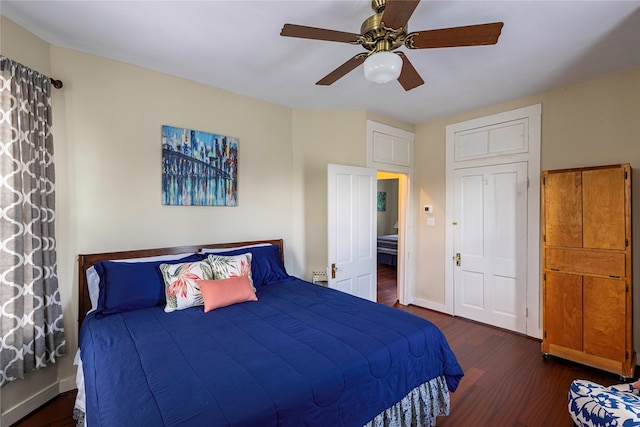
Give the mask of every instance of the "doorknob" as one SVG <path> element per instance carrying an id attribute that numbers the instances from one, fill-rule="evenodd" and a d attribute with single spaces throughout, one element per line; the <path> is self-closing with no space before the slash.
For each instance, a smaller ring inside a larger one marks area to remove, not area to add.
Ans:
<path id="1" fill-rule="evenodd" d="M 336 272 L 338 269 L 335 263 L 332 263 L 331 267 L 332 275 L 332 279 L 335 279 L 336 277 Z"/>
<path id="2" fill-rule="evenodd" d="M 460 253 L 456 253 L 455 258 L 456 266 L 461 266 L 461 255 Z"/>

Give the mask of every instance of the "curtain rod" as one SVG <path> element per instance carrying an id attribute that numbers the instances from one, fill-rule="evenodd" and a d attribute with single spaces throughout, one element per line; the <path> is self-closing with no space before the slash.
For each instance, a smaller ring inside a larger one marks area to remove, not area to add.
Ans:
<path id="1" fill-rule="evenodd" d="M 63 87 L 63 83 L 61 80 L 57 80 L 53 78 L 50 78 L 50 81 L 53 86 L 57 89 L 61 89 Z"/>

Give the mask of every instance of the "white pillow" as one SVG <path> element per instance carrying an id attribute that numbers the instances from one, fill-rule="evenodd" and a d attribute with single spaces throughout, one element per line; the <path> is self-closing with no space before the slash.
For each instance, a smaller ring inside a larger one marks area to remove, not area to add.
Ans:
<path id="1" fill-rule="evenodd" d="M 211 267 L 212 271 L 213 279 L 217 280 L 226 279 L 232 277 L 247 276 L 249 282 L 252 287 L 254 292 L 257 292 L 253 282 L 251 271 L 252 253 L 249 253 L 234 255 L 220 255 L 212 254 L 208 255 L 207 260 Z"/>
<path id="2" fill-rule="evenodd" d="M 87 284 L 92 308 L 86 313 L 88 314 L 97 309 L 99 294 L 99 284 L 100 278 L 96 271 L 94 266 L 90 266 L 86 271 Z M 114 262 L 127 262 L 131 263 L 155 261 L 167 261 L 181 259 L 196 253 L 182 253 L 180 254 L 172 254 L 147 257 L 126 259 L 108 260 Z"/>
<path id="3" fill-rule="evenodd" d="M 199 285 L 199 281 L 204 280 L 214 280 L 212 268 L 208 261 L 204 260 L 173 264 L 160 264 L 159 268 L 164 280 L 165 288 L 166 303 L 164 311 L 168 313 L 176 310 L 180 310 L 200 305 L 204 305 L 203 297 Z"/>

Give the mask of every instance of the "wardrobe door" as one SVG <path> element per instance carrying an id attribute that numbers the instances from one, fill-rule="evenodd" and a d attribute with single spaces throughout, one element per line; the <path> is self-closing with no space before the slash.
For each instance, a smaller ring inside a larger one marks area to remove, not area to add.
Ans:
<path id="1" fill-rule="evenodd" d="M 582 248 L 582 176 L 580 171 L 567 171 L 569 172 L 550 173 L 545 177 L 544 190 L 545 227 L 543 231 L 546 246 Z"/>
<path id="2" fill-rule="evenodd" d="M 544 323 L 544 341 L 547 346 L 552 345 L 563 347 L 575 350 L 582 351 L 582 339 L 583 331 L 582 318 L 583 314 L 582 297 L 582 275 L 547 271 L 545 280 Z"/>
<path id="3" fill-rule="evenodd" d="M 626 345 L 625 333 L 628 316 L 626 309 L 626 284 L 624 279 L 616 279 L 585 276 L 583 280 L 583 317 L 584 351 L 589 354 L 613 360 L 624 361 L 627 355 L 625 355 Z"/>
<path id="4" fill-rule="evenodd" d="M 582 174 L 583 178 L 583 247 L 588 248 L 625 250 L 626 227 L 625 220 L 625 169 L 617 168 L 585 170 Z"/>

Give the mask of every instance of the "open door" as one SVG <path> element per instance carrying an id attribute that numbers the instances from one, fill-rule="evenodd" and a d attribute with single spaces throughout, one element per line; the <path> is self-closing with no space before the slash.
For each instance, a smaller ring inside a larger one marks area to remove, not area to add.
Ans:
<path id="1" fill-rule="evenodd" d="M 377 173 L 375 169 L 328 164 L 328 267 L 327 271 L 329 287 L 376 302 L 376 207 Z"/>

